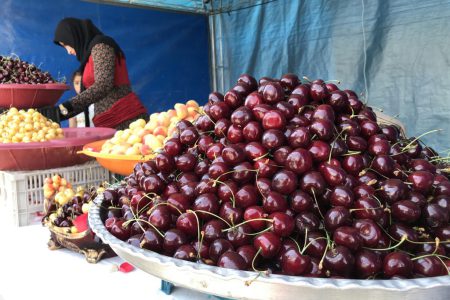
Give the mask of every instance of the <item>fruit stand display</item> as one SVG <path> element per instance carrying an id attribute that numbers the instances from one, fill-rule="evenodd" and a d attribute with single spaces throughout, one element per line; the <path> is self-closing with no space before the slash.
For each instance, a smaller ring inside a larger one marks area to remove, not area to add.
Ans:
<path id="1" fill-rule="evenodd" d="M 341 90 L 333 83 L 318 80 L 302 82 L 295 74 L 286 74 L 280 80 L 264 77 L 257 82 L 251 75 L 241 75 L 236 85 L 224 95 L 216 92 L 211 93 L 201 115 L 194 121 L 179 120 L 172 135 L 166 139 L 162 149 L 150 160 L 136 164 L 123 182 L 105 190 L 89 213 L 90 226 L 96 234 L 116 252 L 139 268 L 179 285 L 225 297 L 281 299 L 298 295 L 317 296 L 317 288 L 326 295 L 341 299 L 355 297 L 392 299 L 401 295 L 406 299 L 424 296 L 440 298 L 450 289 L 450 182 L 446 157 L 439 157 L 435 151 L 421 142 L 419 137 L 406 137 L 397 125 L 377 122 L 377 114 L 350 90 Z"/>
<path id="2" fill-rule="evenodd" d="M 43 211 L 44 197 L 42 187 L 46 177 L 59 174 L 77 185 L 98 185 L 105 181 L 109 181 L 109 172 L 103 169 L 96 163 L 90 162 L 88 157 L 78 155 L 77 151 L 81 150 L 84 144 L 95 141 L 108 138 L 114 135 L 115 130 L 107 128 L 78 128 L 62 129 L 58 123 L 58 110 L 54 105 L 68 86 L 53 79 L 49 73 L 42 71 L 34 65 L 23 61 L 16 57 L 10 57 L 0 56 L 0 204 L 3 223 L 16 226 L 28 225 Z M 43 111 L 51 115 L 52 119 L 47 118 Z"/>

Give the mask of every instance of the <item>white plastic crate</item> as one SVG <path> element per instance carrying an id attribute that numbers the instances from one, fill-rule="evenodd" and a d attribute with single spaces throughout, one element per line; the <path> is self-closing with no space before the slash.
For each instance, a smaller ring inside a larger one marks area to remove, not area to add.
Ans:
<path id="1" fill-rule="evenodd" d="M 6 225 L 19 226 L 25 226 L 35 222 L 43 211 L 44 199 L 43 191 L 44 179 L 51 176 L 58 174 L 69 181 L 75 189 L 78 186 L 97 186 L 102 183 L 110 180 L 110 175 L 109 171 L 100 166 L 96 161 L 81 165 L 47 170 L 30 171 L 10 172 L 0 171 L 0 222 Z"/>

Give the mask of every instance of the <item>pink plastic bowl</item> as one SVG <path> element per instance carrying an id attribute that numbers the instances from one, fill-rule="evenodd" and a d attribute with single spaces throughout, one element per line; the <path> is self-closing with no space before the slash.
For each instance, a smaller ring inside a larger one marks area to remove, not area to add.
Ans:
<path id="1" fill-rule="evenodd" d="M 31 143 L 16 143 L 0 144 L 0 170 L 5 171 L 17 171 L 42 170 L 65 167 L 85 163 L 93 158 L 80 154 L 76 153 L 82 149 L 84 145 L 96 141 L 111 138 L 114 134 L 116 130 L 109 128 L 63 128 L 65 139 L 52 140 L 47 142 Z"/>
<path id="2" fill-rule="evenodd" d="M 38 108 L 55 105 L 65 91 L 71 89 L 67 84 L 51 83 L 53 84 L 0 84 L 0 107 L 3 108 L 15 107 L 19 109 Z"/>

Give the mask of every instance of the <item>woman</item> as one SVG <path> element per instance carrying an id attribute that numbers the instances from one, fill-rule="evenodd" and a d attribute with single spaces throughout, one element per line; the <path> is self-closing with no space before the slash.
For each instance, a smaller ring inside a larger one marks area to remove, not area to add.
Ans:
<path id="1" fill-rule="evenodd" d="M 84 89 L 76 96 L 60 105 L 61 114 L 66 118 L 74 116 L 81 112 L 90 105 L 95 103 L 93 123 L 97 127 L 108 127 L 120 130 L 127 129 L 130 123 L 140 118 L 147 119 L 147 111 L 137 96 L 132 91 L 128 75 L 124 53 L 115 41 L 110 37 L 106 36 L 89 20 L 84 20 L 73 18 L 64 18 L 58 25 L 55 32 L 54 43 L 65 48 L 70 55 L 75 55 L 80 63 L 79 70 L 82 74 L 82 82 Z"/>

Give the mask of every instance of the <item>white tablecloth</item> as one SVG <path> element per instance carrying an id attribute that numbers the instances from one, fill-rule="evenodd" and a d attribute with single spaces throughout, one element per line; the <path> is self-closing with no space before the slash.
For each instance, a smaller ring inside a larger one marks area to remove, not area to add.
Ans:
<path id="1" fill-rule="evenodd" d="M 86 299 L 128 300 L 133 299 L 145 300 L 156 299 L 166 300 L 170 299 L 211 300 L 213 297 L 182 288 L 176 288 L 171 295 L 167 295 L 160 291 L 161 280 L 138 269 L 128 273 L 113 271 L 114 265 L 119 265 L 124 261 L 118 257 L 102 260 L 96 264 L 90 264 L 86 262 L 84 256 L 65 249 L 51 251 L 46 247 L 49 236 L 49 230 L 39 225 L 33 225 L 17 228 L 0 228 L 0 300 L 37 299 L 79 300 Z"/>

